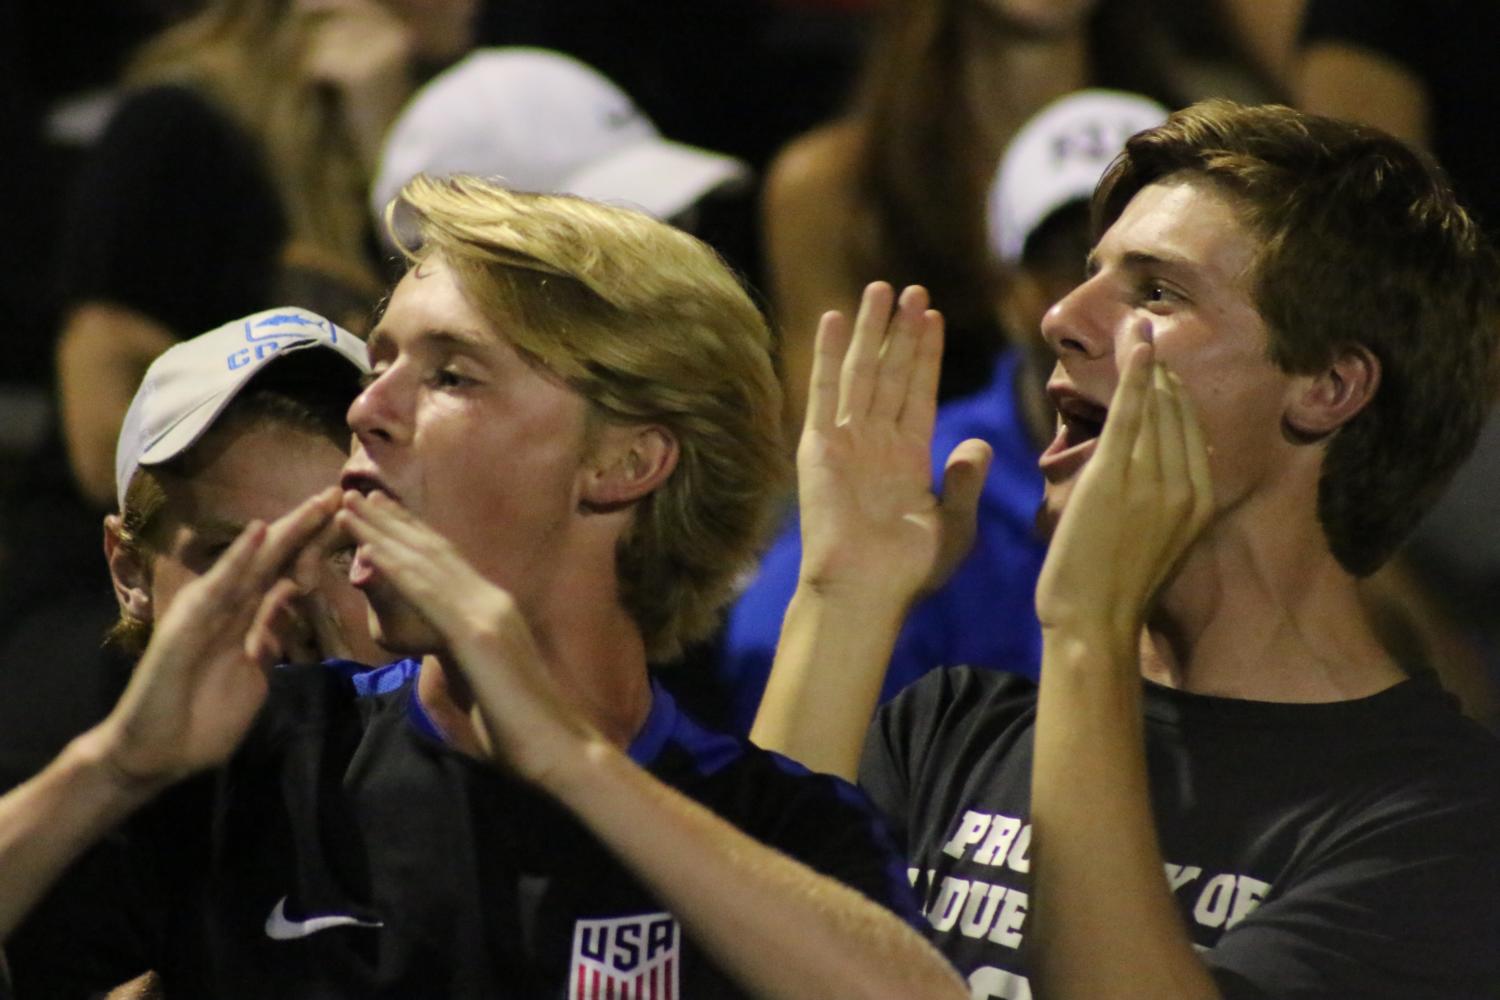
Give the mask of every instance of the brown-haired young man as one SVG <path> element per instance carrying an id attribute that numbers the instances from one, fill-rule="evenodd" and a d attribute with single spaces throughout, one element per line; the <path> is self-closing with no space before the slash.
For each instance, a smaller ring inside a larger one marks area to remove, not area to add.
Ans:
<path id="1" fill-rule="evenodd" d="M 882 710 L 868 736 L 859 778 L 899 828 L 935 943 L 957 964 L 975 998 L 1076 997 L 1490 997 L 1500 990 L 1500 750 L 1426 677 L 1405 677 L 1370 631 L 1355 586 L 1388 557 L 1470 448 L 1491 391 L 1500 314 L 1495 257 L 1428 162 L 1382 134 L 1276 107 L 1194 106 L 1133 138 L 1097 190 L 1098 236 L 1083 283 L 1049 310 L 1042 328 L 1059 361 L 1048 391 L 1058 411 L 1058 434 L 1041 458 L 1051 545 L 1036 597 L 1045 642 L 1040 685 L 964 668 L 934 673 Z M 891 321 L 889 289 L 871 289 L 851 340 L 837 322 L 823 332 L 823 377 L 801 455 L 805 565 L 758 732 L 798 758 L 852 774 L 894 622 L 944 547 L 945 510 L 926 488 L 924 443 L 904 422 L 890 392 L 826 373 L 871 370 L 873 385 L 900 384 L 912 328 L 937 339 L 920 297 L 908 291 Z M 971 443 L 949 463 L 960 484 L 984 458 Z"/>

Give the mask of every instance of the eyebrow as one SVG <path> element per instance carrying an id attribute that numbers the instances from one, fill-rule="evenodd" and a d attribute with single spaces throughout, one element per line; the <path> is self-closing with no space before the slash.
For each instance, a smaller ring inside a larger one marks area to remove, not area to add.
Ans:
<path id="1" fill-rule="evenodd" d="M 1140 251 L 1127 251 L 1121 256 L 1120 263 L 1122 267 L 1133 270 L 1146 270 L 1164 268 L 1176 270 L 1195 271 L 1197 266 L 1190 259 L 1174 254 L 1159 254 Z M 1086 259 L 1085 272 L 1088 277 L 1097 273 L 1101 266 L 1096 252 L 1091 250 Z"/>
<path id="2" fill-rule="evenodd" d="M 434 328 L 428 328 L 420 333 L 415 340 L 422 345 L 450 351 L 460 351 L 471 352 L 485 348 L 491 338 L 479 330 L 449 330 Z M 368 350 L 372 356 L 387 347 L 390 336 L 381 326 L 377 326 L 370 334 L 366 341 Z"/>
<path id="3" fill-rule="evenodd" d="M 191 526 L 200 543 L 212 544 L 232 542 L 241 534 L 248 523 L 219 517 L 210 516 L 190 522 Z"/>

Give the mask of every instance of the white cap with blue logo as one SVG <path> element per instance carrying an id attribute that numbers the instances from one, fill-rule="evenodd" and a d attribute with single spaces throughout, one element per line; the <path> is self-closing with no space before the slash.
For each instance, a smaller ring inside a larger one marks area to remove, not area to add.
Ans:
<path id="1" fill-rule="evenodd" d="M 361 374 L 370 371 L 365 345 L 359 338 L 321 316 L 300 308 L 283 306 L 239 319 L 173 346 L 152 362 L 125 416 L 117 444 L 115 470 L 118 503 L 123 511 L 126 491 L 138 467 L 169 461 L 190 448 L 210 427 L 234 397 L 271 361 L 289 352 L 322 347 L 342 357 Z"/>

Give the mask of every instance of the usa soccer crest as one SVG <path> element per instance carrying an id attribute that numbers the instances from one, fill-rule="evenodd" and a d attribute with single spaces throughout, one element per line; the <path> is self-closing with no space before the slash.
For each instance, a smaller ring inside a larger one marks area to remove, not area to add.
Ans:
<path id="1" fill-rule="evenodd" d="M 665 912 L 632 916 L 579 920 L 575 922 L 568 1000 L 679 1000 L 680 930 L 674 918 Z"/>

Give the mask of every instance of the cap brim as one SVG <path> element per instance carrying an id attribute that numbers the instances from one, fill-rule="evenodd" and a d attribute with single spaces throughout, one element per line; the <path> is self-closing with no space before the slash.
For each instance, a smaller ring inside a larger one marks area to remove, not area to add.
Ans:
<path id="1" fill-rule="evenodd" d="M 560 188 L 566 192 L 597 201 L 634 206 L 659 219 L 668 220 L 681 213 L 712 192 L 724 189 L 736 189 L 748 184 L 752 173 L 748 165 L 737 158 L 658 138 L 634 143 L 575 173 Z"/>

